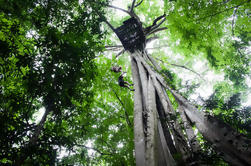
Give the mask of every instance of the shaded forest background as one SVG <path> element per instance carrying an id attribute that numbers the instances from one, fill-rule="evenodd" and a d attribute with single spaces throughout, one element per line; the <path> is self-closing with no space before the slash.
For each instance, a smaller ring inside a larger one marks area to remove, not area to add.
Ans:
<path id="1" fill-rule="evenodd" d="M 110 68 L 115 65 L 120 65 L 127 74 L 125 79 L 131 83 L 131 70 L 129 57 L 127 52 L 116 57 L 123 49 L 120 42 L 103 21 L 107 19 L 116 27 L 130 16 L 115 13 L 109 2 L 100 0 L 84 0 L 83 2 L 70 0 L 59 1 L 33 0 L 11 1 L 0 1 L 0 122 L 0 163 L 4 165 L 62 165 L 135 165 L 133 137 L 133 93 L 127 89 L 119 87 L 117 82 L 118 74 L 110 72 Z M 249 101 L 251 81 L 250 74 L 250 1 L 222 1 L 218 0 L 210 1 L 201 0 L 197 1 L 162 1 L 152 0 L 142 2 L 135 10 L 145 26 L 150 26 L 157 17 L 166 13 L 166 21 L 162 25 L 166 29 L 151 36 L 153 40 L 146 48 L 149 53 L 157 59 L 162 68 L 162 74 L 168 75 L 168 81 L 170 86 L 192 101 L 199 109 L 217 117 L 229 124 L 239 132 L 251 138 L 251 121 L 250 117 L 251 109 Z M 197 138 L 202 145 L 206 163 L 210 165 L 228 165 L 220 158 L 198 132 Z M 127 8 L 125 1 L 121 7 Z M 211 87 L 213 91 L 205 91 Z M 176 116 L 172 120 L 179 120 Z"/>

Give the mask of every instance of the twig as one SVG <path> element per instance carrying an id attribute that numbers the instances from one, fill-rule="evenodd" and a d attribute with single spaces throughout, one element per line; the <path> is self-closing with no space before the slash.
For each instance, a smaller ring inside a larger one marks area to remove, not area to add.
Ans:
<path id="1" fill-rule="evenodd" d="M 134 8 L 140 6 L 143 1 L 144 0 L 141 0 L 139 3 L 134 6 Z"/>
<path id="2" fill-rule="evenodd" d="M 227 0 L 224 2 L 223 0 L 223 4 L 225 4 L 231 1 L 232 0 Z"/>
<path id="3" fill-rule="evenodd" d="M 104 51 L 118 51 L 122 48 L 107 48 L 109 49 L 105 49 Z"/>
<path id="4" fill-rule="evenodd" d="M 205 79 L 198 73 L 191 69 L 190 69 L 187 67 L 183 65 L 171 64 L 170 65 L 183 68 L 192 72 L 199 76 L 201 78 L 205 81 Z"/>
<path id="5" fill-rule="evenodd" d="M 209 29 L 209 26 L 211 23 L 213 17 L 211 15 L 209 22 L 208 21 L 208 26 L 207 26 Z"/>
<path id="6" fill-rule="evenodd" d="M 242 56 L 243 56 L 243 55 L 240 50 L 241 49 L 237 48 L 238 53 Z M 250 54 L 248 53 L 247 53 L 248 55 Z"/>

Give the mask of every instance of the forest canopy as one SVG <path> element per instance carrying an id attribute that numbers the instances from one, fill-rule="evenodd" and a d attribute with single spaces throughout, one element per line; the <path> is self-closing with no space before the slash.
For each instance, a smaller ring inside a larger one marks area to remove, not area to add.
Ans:
<path id="1" fill-rule="evenodd" d="M 132 16 L 126 11 L 130 11 L 134 2 L 134 11 L 141 22 L 143 28 L 151 27 L 160 15 L 163 22 L 158 20 L 159 27 L 147 34 L 145 51 L 154 58 L 161 69 L 157 73 L 164 77 L 168 85 L 187 99 L 199 110 L 224 122 L 251 140 L 251 104 L 250 35 L 250 0 L 243 1 L 233 0 L 146 0 L 116 0 L 112 1 L 102 0 L 22 0 L 12 1 L 0 1 L 0 133 L 0 165 L 135 165 L 134 126 L 134 92 L 118 85 L 119 73 L 111 72 L 111 67 L 120 66 L 125 75 L 124 80 L 133 84 L 133 74 L 130 59 L 130 52 L 125 50 L 110 25 L 117 28 Z M 202 148 L 203 162 L 209 165 L 228 165 L 196 129 L 196 137 Z M 179 108 L 177 102 L 171 93 L 166 91 L 175 111 Z M 171 121 L 182 123 L 179 113 L 170 116 Z M 181 157 L 177 154 L 174 159 L 178 161 Z"/>

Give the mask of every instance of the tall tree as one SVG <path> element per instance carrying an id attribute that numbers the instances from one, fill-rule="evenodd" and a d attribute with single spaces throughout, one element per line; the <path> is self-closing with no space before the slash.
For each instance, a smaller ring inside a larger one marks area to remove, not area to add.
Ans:
<path id="1" fill-rule="evenodd" d="M 250 162 L 250 141 L 245 137 L 250 135 L 250 108 L 241 106 L 249 85 L 244 84 L 250 79 L 250 63 L 248 54 L 250 37 L 249 8 L 249 1 L 214 1 L 198 0 L 191 1 L 171 0 L 129 1 L 126 10 L 99 0 L 60 1 L 54 0 L 33 0 L 0 1 L 0 165 L 135 165 L 135 156 L 137 165 L 228 165 L 218 157 L 222 157 L 232 165 L 244 165 Z M 206 77 L 214 71 L 224 76 L 224 81 L 216 83 L 212 95 L 207 91 L 196 97 L 199 85 L 215 84 Z M 116 45 L 114 32 L 111 36 L 107 27 L 102 21 L 107 22 L 123 42 Z M 119 79 L 122 87 L 118 86 L 118 79 L 121 73 L 111 72 L 112 65 L 126 73 Z M 118 14 L 110 13 L 111 8 L 123 12 Z M 131 77 L 133 77 L 135 92 L 132 86 L 125 88 L 132 82 Z M 119 52 L 116 56 L 110 50 Z M 123 80 L 129 82 L 128 84 L 123 85 Z M 105 12 L 109 22 L 103 16 Z M 42 118 L 35 118 L 39 113 Z M 128 1 L 122 0 L 121 4 Z"/>
<path id="2" fill-rule="evenodd" d="M 251 152 L 250 146 L 251 140 L 240 134 L 227 124 L 213 116 L 208 115 L 204 112 L 199 110 L 184 97 L 175 90 L 171 88 L 169 82 L 165 80 L 165 75 L 161 74 L 162 69 L 152 56 L 147 53 L 145 49 L 147 42 L 155 38 L 151 36 L 170 27 L 170 33 L 174 29 L 176 30 L 175 34 L 181 34 L 177 48 L 186 47 L 182 49 L 187 49 L 187 53 L 198 53 L 195 48 L 205 49 L 208 60 L 213 67 L 219 68 L 220 65 L 228 63 L 225 59 L 229 58 L 228 53 L 222 55 L 223 59 L 222 61 L 215 51 L 219 51 L 221 46 L 217 46 L 218 42 L 208 43 L 210 39 L 210 35 L 217 35 L 214 40 L 221 39 L 224 33 L 223 27 L 211 33 L 204 33 L 207 28 L 212 29 L 209 25 L 205 27 L 204 24 L 211 24 L 204 20 L 208 18 L 217 20 L 212 26 L 218 26 L 230 16 L 227 14 L 221 14 L 234 9 L 234 18 L 238 9 L 242 7 L 245 9 L 247 2 L 227 4 L 224 9 L 222 6 L 229 2 L 218 2 L 194 1 L 187 3 L 179 1 L 175 2 L 169 2 L 165 1 L 165 9 L 171 9 L 163 15 L 156 18 L 151 25 L 144 27 L 144 23 L 140 22 L 140 17 L 135 14 L 134 9 L 142 3 L 142 0 L 138 4 L 134 0 L 127 10 L 110 5 L 109 7 L 126 12 L 130 17 L 120 27 L 115 28 L 107 21 L 105 21 L 110 28 L 117 34 L 125 50 L 129 52 L 131 58 L 132 74 L 135 89 L 134 98 L 134 136 L 136 165 L 173 165 L 180 164 L 184 165 L 199 164 L 203 164 L 200 144 L 193 129 L 195 125 L 206 141 L 208 141 L 214 149 L 222 154 L 222 158 L 232 165 L 247 165 L 251 164 L 250 156 Z M 229 74 L 228 69 L 225 69 L 230 79 L 239 87 L 244 77 L 238 77 L 238 81 L 233 79 L 233 73 Z M 182 123 L 178 123 L 173 117 L 179 115 Z M 237 48 L 237 56 L 244 56 L 242 60 L 246 58 Z M 168 22 L 167 26 L 161 27 L 167 18 Z M 170 100 L 175 99 L 176 109 Z M 214 10 L 214 14 L 205 15 Z M 232 20 L 232 33 L 234 33 L 234 29 Z M 246 27 L 241 31 L 245 34 Z M 170 26 L 173 20 L 174 25 Z M 193 43 L 193 39 L 198 41 Z M 182 156 L 177 159 L 177 155 Z M 228 44 L 227 42 L 222 44 Z"/>

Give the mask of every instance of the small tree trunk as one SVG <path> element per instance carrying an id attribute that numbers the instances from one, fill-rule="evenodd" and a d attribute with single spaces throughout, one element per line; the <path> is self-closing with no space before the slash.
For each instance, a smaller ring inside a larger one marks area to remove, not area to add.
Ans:
<path id="1" fill-rule="evenodd" d="M 36 146 L 37 140 L 38 142 L 39 136 L 40 136 L 44 126 L 44 124 L 46 121 L 47 117 L 51 110 L 51 105 L 46 105 L 48 106 L 44 109 L 46 109 L 42 117 L 42 118 L 36 128 L 32 136 L 29 141 L 23 148 L 24 151 L 29 151 L 29 148 L 32 148 L 35 144 Z M 24 163 L 28 156 L 28 154 L 26 153 L 21 153 L 18 157 L 14 162 L 15 164 L 14 165 L 20 166 Z"/>

